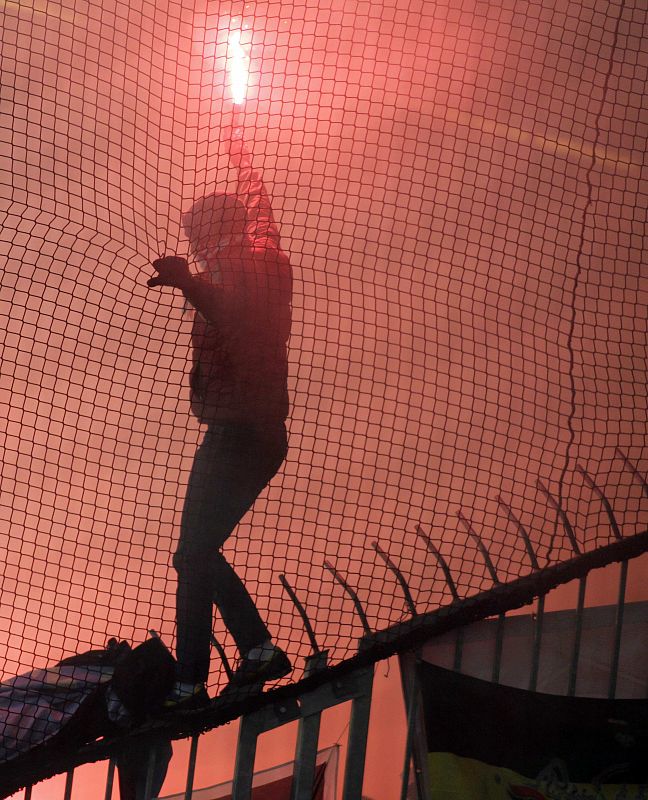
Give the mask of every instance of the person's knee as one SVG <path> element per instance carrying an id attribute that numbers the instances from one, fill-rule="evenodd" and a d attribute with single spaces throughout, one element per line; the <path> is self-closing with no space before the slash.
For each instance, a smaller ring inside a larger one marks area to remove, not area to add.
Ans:
<path id="1" fill-rule="evenodd" d="M 220 577 L 228 573 L 233 572 L 233 568 L 220 550 L 216 550 L 212 555 L 212 567 L 214 574 Z"/>
<path id="2" fill-rule="evenodd" d="M 179 578 L 196 579 L 204 575 L 209 575 L 213 573 L 214 569 L 214 548 L 200 545 L 188 546 L 181 543 L 172 558 L 172 564 Z"/>

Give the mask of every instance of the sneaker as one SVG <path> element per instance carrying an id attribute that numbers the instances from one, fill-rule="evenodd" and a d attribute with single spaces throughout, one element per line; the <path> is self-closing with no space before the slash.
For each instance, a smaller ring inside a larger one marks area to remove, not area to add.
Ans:
<path id="1" fill-rule="evenodd" d="M 171 691 L 166 697 L 163 706 L 164 712 L 173 711 L 178 711 L 193 710 L 204 707 L 209 704 L 210 700 L 204 684 L 200 683 L 194 684 L 176 681 Z"/>
<path id="2" fill-rule="evenodd" d="M 279 679 L 289 674 L 292 670 L 292 665 L 286 654 L 278 647 L 273 645 L 271 649 L 267 649 L 257 657 L 248 656 L 241 660 L 240 664 L 233 674 L 226 691 L 256 684 L 260 686 L 269 681 Z"/>

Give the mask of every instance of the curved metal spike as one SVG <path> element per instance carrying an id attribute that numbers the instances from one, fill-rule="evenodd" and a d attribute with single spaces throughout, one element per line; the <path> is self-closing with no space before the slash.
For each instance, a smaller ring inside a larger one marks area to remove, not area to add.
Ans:
<path id="1" fill-rule="evenodd" d="M 403 592 L 408 609 L 413 617 L 417 616 L 417 610 L 407 582 L 401 571 L 389 556 L 380 546 L 378 542 L 374 541 L 371 546 L 383 560 L 389 569 L 395 576 Z"/>
<path id="2" fill-rule="evenodd" d="M 503 500 L 501 496 L 497 496 L 497 503 L 505 510 L 510 521 L 511 521 L 515 524 L 519 534 L 522 538 L 533 569 L 540 569 L 536 554 L 531 543 L 529 534 L 522 522 L 515 514 L 509 505 Z"/>
<path id="3" fill-rule="evenodd" d="M 330 571 L 335 579 L 342 587 L 349 596 L 353 603 L 366 635 L 371 635 L 372 631 L 369 625 L 367 617 L 357 594 L 350 586 L 342 576 L 331 563 L 325 560 L 324 567 Z"/>
<path id="4" fill-rule="evenodd" d="M 314 630 L 303 606 L 292 587 L 290 585 L 284 574 L 280 574 L 279 577 L 280 582 L 292 601 L 300 615 L 310 642 L 312 650 L 315 655 L 322 651 L 318 644 L 315 635 Z"/>
<path id="5" fill-rule="evenodd" d="M 438 549 L 432 541 L 429 535 L 424 532 L 420 525 L 417 525 L 416 530 L 417 535 L 424 541 L 428 550 L 436 559 L 443 572 L 447 583 L 454 600 L 460 600 L 456 584 L 453 578 L 449 567 L 445 559 Z"/>
<path id="6" fill-rule="evenodd" d="M 214 646 L 218 653 L 223 665 L 226 674 L 229 681 L 231 681 L 233 676 L 233 671 L 230 665 L 224 649 L 220 643 L 212 633 L 211 637 L 210 637 L 212 645 Z"/>
<path id="7" fill-rule="evenodd" d="M 644 491 L 644 493 L 648 498 L 648 481 L 644 477 L 637 469 L 633 463 L 629 460 L 621 450 L 617 447 L 615 450 L 617 454 L 623 461 L 627 468 L 632 472 L 634 476 L 641 484 Z"/>
<path id="8" fill-rule="evenodd" d="M 546 498 L 549 503 L 557 513 L 560 518 L 567 535 L 571 544 L 572 548 L 577 555 L 581 554 L 581 549 L 577 541 L 575 533 L 566 513 L 560 504 L 553 496 L 544 484 L 538 479 L 536 485 Z"/>
<path id="9" fill-rule="evenodd" d="M 597 485 L 589 474 L 581 465 L 576 465 L 576 471 L 580 473 L 587 484 L 594 492 L 598 496 L 602 503 L 608 516 L 613 533 L 617 539 L 622 539 L 623 537 L 612 507 L 611 504 L 603 492 Z"/>
<path id="10" fill-rule="evenodd" d="M 494 565 L 491 559 L 490 555 L 481 538 L 474 529 L 469 520 L 465 517 L 460 509 L 457 513 L 458 518 L 465 528 L 468 534 L 476 543 L 479 550 L 483 557 L 488 571 L 494 583 L 499 584 L 501 583 Z"/>

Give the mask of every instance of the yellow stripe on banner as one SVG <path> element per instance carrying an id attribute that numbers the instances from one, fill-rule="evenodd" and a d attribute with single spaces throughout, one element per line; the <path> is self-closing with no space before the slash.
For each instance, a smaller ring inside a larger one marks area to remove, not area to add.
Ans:
<path id="1" fill-rule="evenodd" d="M 489 765 L 474 759 L 462 757 L 449 753 L 429 753 L 428 764 L 431 791 L 430 800 L 570 800 L 575 797 L 602 800 L 645 800 L 645 788 L 638 785 L 610 784 L 599 786 L 569 782 L 558 766 L 554 771 L 553 779 L 541 780 L 530 779 L 512 770 Z M 547 775 L 551 775 L 551 765 L 547 765 Z"/>

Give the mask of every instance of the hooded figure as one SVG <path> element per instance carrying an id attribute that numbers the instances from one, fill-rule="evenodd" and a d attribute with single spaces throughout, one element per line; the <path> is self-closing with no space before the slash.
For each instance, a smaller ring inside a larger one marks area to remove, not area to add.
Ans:
<path id="1" fill-rule="evenodd" d="M 178 574 L 177 607 L 177 684 L 169 705 L 204 699 L 204 687 L 209 671 L 213 600 L 237 645 L 242 659 L 230 685 L 235 687 L 262 683 L 288 674 L 292 666 L 283 651 L 275 645 L 247 590 L 221 552 L 221 547 L 283 463 L 287 450 L 285 421 L 289 410 L 287 383 L 287 346 L 291 322 L 292 275 L 288 258 L 282 250 L 267 194 L 240 137 L 231 139 L 230 158 L 239 174 L 237 195 L 216 193 L 196 201 L 181 219 L 201 274 L 192 276 L 185 259 L 170 255 L 153 263 L 158 274 L 148 282 L 149 286 L 179 287 L 196 311 L 192 331 L 192 365 L 190 380 L 192 411 L 207 430 L 195 458 L 184 503 L 179 544 L 173 562 Z"/>

